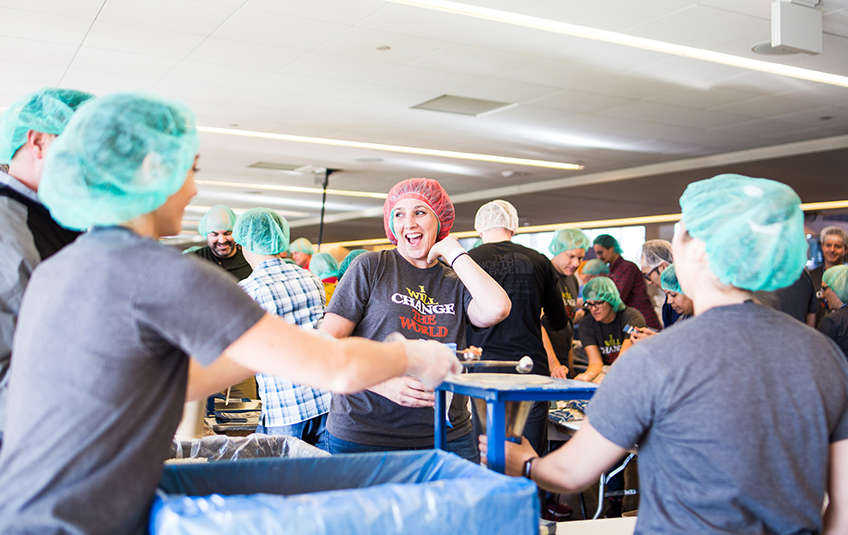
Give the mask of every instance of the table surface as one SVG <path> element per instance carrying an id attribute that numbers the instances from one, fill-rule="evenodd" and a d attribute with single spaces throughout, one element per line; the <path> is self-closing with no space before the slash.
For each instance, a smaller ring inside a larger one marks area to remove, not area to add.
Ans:
<path id="1" fill-rule="evenodd" d="M 488 401 L 500 401 L 511 400 L 515 401 L 532 400 L 537 401 L 567 399 L 589 399 L 594 393 L 598 386 L 597 384 L 566 379 L 549 378 L 550 382 L 542 384 L 519 385 L 515 384 L 477 384 L 466 382 L 462 379 L 448 378 L 436 388 L 438 389 L 484 399 Z"/>
<path id="2" fill-rule="evenodd" d="M 634 534 L 637 517 L 623 517 L 619 518 L 561 522 L 557 524 L 557 534 L 574 535 L 630 535 Z"/>

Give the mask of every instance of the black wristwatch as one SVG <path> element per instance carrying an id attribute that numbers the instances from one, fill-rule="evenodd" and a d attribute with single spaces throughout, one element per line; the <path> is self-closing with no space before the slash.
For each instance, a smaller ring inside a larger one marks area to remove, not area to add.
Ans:
<path id="1" fill-rule="evenodd" d="M 523 468 L 521 475 L 526 478 L 532 480 L 531 475 L 531 469 L 532 463 L 537 457 L 532 457 L 525 461 Z"/>

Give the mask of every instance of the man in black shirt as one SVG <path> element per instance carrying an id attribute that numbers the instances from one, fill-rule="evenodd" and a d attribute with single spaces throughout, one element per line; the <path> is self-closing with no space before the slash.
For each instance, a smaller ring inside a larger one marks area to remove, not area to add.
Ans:
<path id="1" fill-rule="evenodd" d="M 526 355 L 532 357 L 534 364 L 533 374 L 550 376 L 552 366 L 562 366 L 558 361 L 549 362 L 542 340 L 540 316 L 543 308 L 551 325 L 558 330 L 567 327 L 568 321 L 551 263 L 546 257 L 536 251 L 510 241 L 517 227 L 518 217 L 515 209 L 508 201 L 496 200 L 481 206 L 475 220 L 475 228 L 483 240 L 483 244 L 468 253 L 508 294 L 512 303 L 512 310 L 507 318 L 494 326 L 481 330 L 468 326 L 466 333 L 466 343 L 483 348 L 482 360 L 494 360 L 515 361 Z M 523 433 L 530 443 L 543 450 L 547 449 L 547 415 L 548 403 L 536 403 L 532 409 Z M 500 373 L 516 373 L 514 365 L 501 368 L 489 368 Z M 477 435 L 483 430 L 474 428 Z"/>
<path id="2" fill-rule="evenodd" d="M 193 252 L 193 253 L 222 267 L 240 281 L 246 278 L 252 273 L 252 269 L 243 256 L 240 246 L 236 244 L 232 236 L 232 232 L 236 218 L 235 214 L 229 207 L 222 205 L 215 205 L 201 219 L 198 226 L 198 233 L 206 237 L 208 245 Z"/>

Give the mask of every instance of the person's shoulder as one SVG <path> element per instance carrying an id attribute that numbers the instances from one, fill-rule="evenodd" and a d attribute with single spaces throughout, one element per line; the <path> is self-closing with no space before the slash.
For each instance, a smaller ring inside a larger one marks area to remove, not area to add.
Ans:
<path id="1" fill-rule="evenodd" d="M 639 310 L 635 308 L 630 306 L 626 306 L 622 313 L 623 318 L 627 321 L 640 320 L 643 322 L 645 321 L 644 316 Z"/>

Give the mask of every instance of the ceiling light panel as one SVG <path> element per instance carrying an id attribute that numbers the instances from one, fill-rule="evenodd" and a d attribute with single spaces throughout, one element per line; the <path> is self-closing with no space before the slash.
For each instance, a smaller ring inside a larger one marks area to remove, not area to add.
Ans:
<path id="1" fill-rule="evenodd" d="M 463 97 L 452 95 L 444 95 L 411 107 L 414 109 L 419 109 L 474 116 L 478 116 L 487 113 L 512 105 L 511 103 L 485 100 Z"/>

